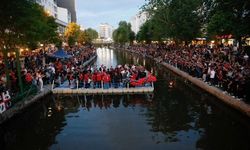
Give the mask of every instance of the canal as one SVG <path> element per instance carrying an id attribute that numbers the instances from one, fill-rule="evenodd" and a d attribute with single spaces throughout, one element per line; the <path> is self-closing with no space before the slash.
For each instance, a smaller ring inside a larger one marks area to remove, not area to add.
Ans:
<path id="1" fill-rule="evenodd" d="M 155 91 L 153 96 L 145 95 L 130 95 L 102 96 L 70 95 L 66 96 L 60 95 L 51 95 L 38 102 L 30 107 L 22 113 L 0 126 L 0 150 L 7 150 L 72 150 L 96 149 L 109 150 L 113 149 L 118 150 L 138 150 L 142 149 L 147 150 L 156 149 L 187 150 L 199 149 L 210 150 L 250 150 L 250 123 L 249 119 L 219 102 L 219 100 L 204 92 L 185 80 L 173 74 L 166 69 L 150 60 L 125 52 L 102 48 L 97 50 L 98 56 L 95 65 L 105 65 L 109 67 L 114 65 L 127 63 L 134 64 L 140 64 L 146 66 L 147 70 L 152 70 L 159 80 L 155 85 Z M 174 86 L 170 87 L 168 82 L 173 82 Z"/>

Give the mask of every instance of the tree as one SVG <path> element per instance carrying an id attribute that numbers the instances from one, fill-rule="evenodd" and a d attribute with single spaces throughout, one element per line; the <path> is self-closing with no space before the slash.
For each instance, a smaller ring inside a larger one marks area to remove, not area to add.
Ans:
<path id="1" fill-rule="evenodd" d="M 152 40 L 157 41 L 162 41 L 163 37 L 165 37 L 164 33 L 165 31 L 160 27 L 162 26 L 159 26 L 158 22 L 153 19 L 150 19 L 146 21 L 141 27 L 138 33 L 137 34 L 137 40 L 141 42 L 144 41 L 146 41 L 146 43 L 151 43 Z"/>
<path id="2" fill-rule="evenodd" d="M 77 42 L 80 44 L 84 44 L 86 41 L 87 36 L 86 36 L 85 32 L 81 30 L 78 37 Z"/>
<path id="3" fill-rule="evenodd" d="M 142 26 L 141 26 L 139 31 L 137 35 L 137 40 L 141 42 L 144 41 L 146 41 L 146 43 L 151 43 L 152 39 L 152 24 L 151 20 L 146 21 Z"/>
<path id="4" fill-rule="evenodd" d="M 5 67 L 5 71 L 7 78 L 8 86 L 10 86 L 9 70 L 8 66 L 7 53 L 11 51 L 16 52 L 17 60 L 17 67 L 18 79 L 21 92 L 23 91 L 22 86 L 19 57 L 19 50 L 21 47 L 35 45 L 39 42 L 43 41 L 48 38 L 46 35 L 56 34 L 54 30 L 46 30 L 54 27 L 49 26 L 53 24 L 53 20 L 48 17 L 41 6 L 40 6 L 31 0 L 1 0 L 0 11 L 0 49 L 3 54 L 4 58 Z"/>
<path id="5" fill-rule="evenodd" d="M 246 0 L 242 0 L 238 1 L 239 0 L 210 0 L 210 3 L 212 3 L 212 5 L 211 9 L 209 13 L 210 15 L 208 23 L 208 32 L 210 36 L 220 35 L 231 34 L 235 37 L 238 42 L 240 47 L 241 47 L 242 43 L 242 37 L 246 37 L 250 35 L 250 1 Z"/>
<path id="6" fill-rule="evenodd" d="M 95 30 L 91 28 L 88 28 L 88 29 L 84 31 L 80 31 L 78 38 L 78 43 L 85 44 L 83 43 L 91 44 L 93 40 L 98 38 L 98 32 Z"/>
<path id="7" fill-rule="evenodd" d="M 133 41 L 135 37 L 134 34 L 131 29 L 131 24 L 126 22 L 127 21 L 122 21 L 119 23 L 119 27 L 113 32 L 113 38 L 115 42 L 116 43 L 125 44 L 127 42 L 131 42 Z"/>
<path id="8" fill-rule="evenodd" d="M 98 32 L 95 30 L 91 28 L 88 28 L 88 29 L 84 31 L 87 37 L 86 42 L 87 43 L 91 43 L 93 40 L 98 38 Z"/>
<path id="9" fill-rule="evenodd" d="M 73 22 L 71 24 L 70 22 L 66 28 L 64 35 L 66 38 L 68 42 L 69 46 L 73 46 L 77 40 L 79 36 L 81 29 L 80 31 L 80 26 Z"/>
<path id="10" fill-rule="evenodd" d="M 177 41 L 185 41 L 186 43 L 190 41 L 196 37 L 200 35 L 201 26 L 200 19 L 198 12 L 198 10 L 201 6 L 201 0 L 164 0 L 166 1 L 158 0 L 148 0 L 148 3 L 143 6 L 143 11 L 147 11 L 150 15 L 152 20 L 153 20 L 153 26 L 152 34 L 153 38 L 155 33 L 159 34 L 156 36 L 159 40 L 159 36 L 162 38 L 172 38 Z"/>
<path id="11" fill-rule="evenodd" d="M 42 36 L 43 36 L 41 42 L 45 44 L 56 43 L 54 44 L 61 43 L 61 40 L 57 32 L 58 30 L 58 26 L 56 22 L 55 23 L 55 18 L 51 16 L 47 16 L 45 21 L 46 25 L 46 26 L 43 27 L 43 31 Z"/>

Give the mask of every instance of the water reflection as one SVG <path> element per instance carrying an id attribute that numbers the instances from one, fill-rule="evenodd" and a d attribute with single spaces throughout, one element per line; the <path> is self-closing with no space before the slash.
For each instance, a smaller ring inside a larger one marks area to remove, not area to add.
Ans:
<path id="1" fill-rule="evenodd" d="M 147 107 L 151 106 L 154 102 L 149 95 L 118 95 L 114 96 L 106 95 L 79 95 L 76 95 L 72 96 L 68 96 L 60 97 L 57 101 L 59 102 L 56 102 L 58 106 L 55 107 L 60 107 L 60 109 L 64 109 L 66 113 L 73 113 L 79 111 L 80 108 L 83 108 L 84 110 L 91 111 L 91 109 L 97 109 L 95 108 L 104 109 L 110 109 L 122 107 L 126 108 L 127 107 L 136 107 L 134 106 L 138 105 L 141 107 Z"/>
<path id="2" fill-rule="evenodd" d="M 43 102 L 43 101 L 38 104 L 34 105 L 27 110 L 21 114 L 17 115 L 15 118 L 10 121 L 5 123 L 0 126 L 0 133 L 1 141 L 0 139 L 1 150 L 22 149 L 34 150 L 37 149 L 47 149 L 51 145 L 56 143 L 56 136 L 61 132 L 63 127 L 67 124 L 64 117 L 64 112 L 58 111 L 53 103 Z M 47 97 L 52 101 L 51 97 Z"/>

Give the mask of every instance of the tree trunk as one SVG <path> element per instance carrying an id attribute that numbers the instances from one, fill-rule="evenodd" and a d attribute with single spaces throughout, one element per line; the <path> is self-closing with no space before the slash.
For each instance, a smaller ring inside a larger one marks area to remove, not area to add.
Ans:
<path id="1" fill-rule="evenodd" d="M 4 48 L 3 50 L 4 64 L 5 65 L 4 70 L 6 75 L 7 83 L 8 84 L 6 84 L 8 89 L 10 89 L 11 86 L 10 77 L 8 65 L 8 54 L 7 56 L 8 50 Z"/>
<path id="2" fill-rule="evenodd" d="M 20 58 L 20 54 L 18 49 L 15 49 L 16 55 L 17 71 L 18 81 L 19 83 L 20 93 L 23 93 L 24 92 L 22 80 L 21 75 L 21 69 Z"/>

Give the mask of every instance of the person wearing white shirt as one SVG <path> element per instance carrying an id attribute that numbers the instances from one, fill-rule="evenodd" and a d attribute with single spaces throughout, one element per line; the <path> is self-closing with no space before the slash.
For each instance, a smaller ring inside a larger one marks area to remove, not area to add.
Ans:
<path id="1" fill-rule="evenodd" d="M 210 75 L 210 82 L 213 86 L 215 81 L 215 76 L 216 72 L 215 72 L 214 68 L 211 68 Z"/>

